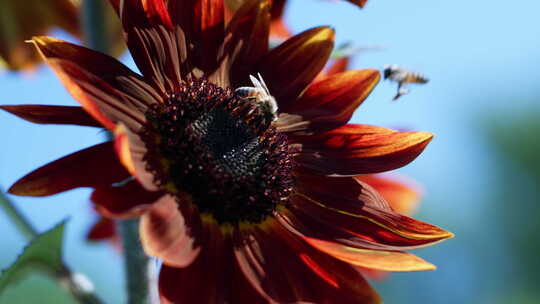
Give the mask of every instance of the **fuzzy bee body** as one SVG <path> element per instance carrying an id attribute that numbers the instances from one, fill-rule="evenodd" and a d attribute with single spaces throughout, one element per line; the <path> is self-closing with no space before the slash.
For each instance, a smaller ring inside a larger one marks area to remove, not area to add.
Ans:
<path id="1" fill-rule="evenodd" d="M 277 114 L 278 108 L 277 103 L 274 97 L 270 94 L 269 90 L 264 81 L 261 75 L 257 73 L 258 79 L 250 74 L 250 79 L 254 87 L 240 87 L 235 90 L 235 93 L 241 97 L 254 103 L 261 108 L 264 113 L 270 117 L 271 122 L 277 120 Z"/>
<path id="2" fill-rule="evenodd" d="M 398 90 L 396 95 L 392 100 L 396 100 L 400 97 L 410 92 L 410 89 L 406 88 L 405 85 L 413 83 L 416 84 L 424 84 L 430 81 L 426 77 L 419 73 L 413 72 L 403 69 L 396 65 L 389 65 L 384 67 L 383 73 L 384 79 L 388 79 L 397 83 L 398 83 Z"/>

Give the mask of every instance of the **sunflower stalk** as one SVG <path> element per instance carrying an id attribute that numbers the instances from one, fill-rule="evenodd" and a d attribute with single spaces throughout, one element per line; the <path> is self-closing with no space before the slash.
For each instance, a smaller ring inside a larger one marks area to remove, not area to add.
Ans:
<path id="1" fill-rule="evenodd" d="M 84 277 L 80 274 L 74 275 L 67 265 L 62 265 L 62 270 L 54 273 L 58 283 L 65 289 L 81 304 L 99 304 L 104 303 L 91 291 L 93 290 L 84 286 L 76 278 L 82 278 L 89 283 L 89 278 Z M 39 234 L 29 221 L 3 193 L 3 190 L 0 189 L 0 206 L 8 217 L 14 224 L 15 226 L 29 242 L 35 239 Z"/>
<path id="2" fill-rule="evenodd" d="M 138 229 L 138 220 L 118 220 L 117 225 L 121 234 L 124 261 L 128 303 L 131 304 L 145 304 L 152 303 L 152 293 L 150 292 L 155 284 L 155 276 L 151 270 L 153 266 L 141 247 Z M 85 39 L 89 48 L 111 55 L 112 47 L 107 39 L 106 16 L 107 2 L 102 0 L 84 0 L 82 8 L 82 27 Z M 112 139 L 112 134 L 107 132 L 107 139 Z"/>

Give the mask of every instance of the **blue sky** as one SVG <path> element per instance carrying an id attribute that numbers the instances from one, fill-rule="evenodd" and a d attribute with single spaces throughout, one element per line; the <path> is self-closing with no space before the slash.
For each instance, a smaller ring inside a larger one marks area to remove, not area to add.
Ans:
<path id="1" fill-rule="evenodd" d="M 426 75 L 431 80 L 426 86 L 413 86 L 410 94 L 393 103 L 395 84 L 382 81 L 353 118 L 353 122 L 434 132 L 436 136 L 423 155 L 402 171 L 418 179 L 426 188 L 426 198 L 418 217 L 453 231 L 470 231 L 434 248 L 420 251 L 420 255 L 438 265 L 440 270 L 431 273 L 395 275 L 388 281 L 377 286 L 391 294 L 388 303 L 395 303 L 394 298 L 429 303 L 475 303 L 482 291 L 472 287 L 489 265 L 478 266 L 478 260 L 471 252 L 471 239 L 482 234 L 483 215 L 488 205 L 489 192 L 496 163 L 485 143 L 480 128 L 482 120 L 495 116 L 503 118 L 502 113 L 516 113 L 532 107 L 538 109 L 533 98 L 538 95 L 537 81 L 540 77 L 537 61 L 540 57 L 540 27 L 538 16 L 540 1 L 409 1 L 370 0 L 365 9 L 361 10 L 343 1 L 291 0 L 286 18 L 295 32 L 319 25 L 332 25 L 336 30 L 337 43 L 351 41 L 358 46 L 381 45 L 383 50 L 359 54 L 354 61 L 353 68 L 381 68 L 386 64 L 396 63 Z M 13 198 L 40 230 L 45 230 L 66 217 L 70 217 L 65 258 L 74 269 L 87 273 L 96 283 L 110 303 L 121 301 L 120 284 L 122 272 L 118 254 L 104 245 L 88 245 L 81 239 L 92 219 L 87 190 L 82 189 L 46 198 Z M 33 125 L 1 112 L 0 125 L 3 137 L 0 152 L 0 187 L 5 189 L 19 177 L 47 162 L 102 141 L 104 135 L 93 128 Z M 0 104 L 51 104 L 76 105 L 48 68 L 42 67 L 33 73 L 22 77 L 9 73 L 0 73 Z M 0 232 L 2 236 L 1 264 L 13 259 L 24 245 L 24 241 L 0 213 Z M 447 296 L 448 287 L 441 282 L 457 282 L 454 291 Z M 421 292 L 412 292 L 419 286 L 428 286 Z M 107 265 L 108 272 L 94 265 Z M 414 285 L 414 280 L 425 285 Z"/>

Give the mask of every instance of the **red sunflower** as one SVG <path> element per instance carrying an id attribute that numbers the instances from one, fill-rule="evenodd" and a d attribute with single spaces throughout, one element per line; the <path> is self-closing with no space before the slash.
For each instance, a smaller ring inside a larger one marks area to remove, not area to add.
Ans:
<path id="1" fill-rule="evenodd" d="M 359 272 L 359 267 L 389 271 L 412 271 L 434 269 L 432 265 L 402 250 L 421 248 L 453 236 L 439 228 L 396 213 L 378 193 L 360 180 L 359 175 L 391 170 L 407 164 L 420 154 L 433 135 L 422 132 L 400 132 L 375 126 L 346 124 L 354 112 L 381 78 L 377 70 L 361 70 L 339 73 L 312 83 L 327 61 L 333 48 L 334 31 L 327 27 L 314 28 L 293 37 L 269 52 L 270 4 L 266 1 L 250 0 L 225 24 L 223 1 L 124 0 L 118 8 L 130 51 L 142 75 L 133 72 L 113 58 L 76 45 L 46 37 L 34 37 L 35 45 L 69 91 L 83 107 L 21 106 L 1 106 L 7 111 L 33 122 L 103 126 L 114 132 L 115 139 L 69 155 L 34 171 L 15 183 L 9 191 L 14 194 L 32 196 L 50 195 L 78 187 L 94 187 L 92 199 L 103 214 L 112 217 L 141 216 L 141 241 L 146 252 L 163 260 L 159 281 L 160 297 L 164 303 L 378 303 L 380 299 Z M 268 86 L 268 92 L 251 88 L 250 75 L 260 74 Z"/>

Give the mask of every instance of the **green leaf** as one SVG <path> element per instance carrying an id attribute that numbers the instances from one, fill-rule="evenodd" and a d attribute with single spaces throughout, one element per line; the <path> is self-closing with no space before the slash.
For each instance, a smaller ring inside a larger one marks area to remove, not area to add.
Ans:
<path id="1" fill-rule="evenodd" d="M 52 229 L 39 235 L 25 248 L 23 252 L 10 267 L 2 271 L 0 278 L 0 293 L 10 284 L 14 282 L 28 272 L 38 271 L 52 276 L 56 276 L 66 270 L 62 260 L 62 254 L 63 234 L 66 221 L 64 220 Z"/>

